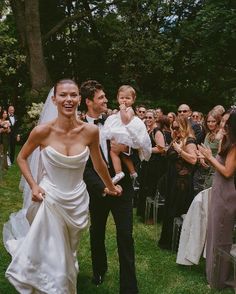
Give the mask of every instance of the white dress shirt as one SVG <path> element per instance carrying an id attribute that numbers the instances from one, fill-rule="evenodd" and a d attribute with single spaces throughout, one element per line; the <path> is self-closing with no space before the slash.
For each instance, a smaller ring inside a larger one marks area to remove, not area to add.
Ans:
<path id="1" fill-rule="evenodd" d="M 108 164 L 108 153 L 107 142 L 105 138 L 104 137 L 104 126 L 100 123 L 97 124 L 97 125 L 99 129 L 99 142 L 104 156 Z M 94 120 L 99 119 L 97 118 L 93 118 L 87 115 L 86 114 L 86 119 L 88 123 L 94 124 Z M 101 116 L 98 118 L 102 118 Z"/>
<path id="2" fill-rule="evenodd" d="M 13 114 L 13 116 L 9 115 L 9 118 L 12 126 L 14 126 L 15 122 L 15 118 Z"/>

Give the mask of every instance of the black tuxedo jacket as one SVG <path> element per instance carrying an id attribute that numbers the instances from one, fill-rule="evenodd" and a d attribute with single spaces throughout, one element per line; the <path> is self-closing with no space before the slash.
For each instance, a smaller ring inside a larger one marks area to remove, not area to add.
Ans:
<path id="1" fill-rule="evenodd" d="M 10 127 L 11 131 L 9 134 L 11 138 L 12 137 L 16 138 L 16 136 L 18 132 L 18 121 L 17 116 L 14 115 L 15 121 L 14 125 L 12 125 L 9 115 L 8 115 L 7 119 L 8 119 L 10 123 Z"/>

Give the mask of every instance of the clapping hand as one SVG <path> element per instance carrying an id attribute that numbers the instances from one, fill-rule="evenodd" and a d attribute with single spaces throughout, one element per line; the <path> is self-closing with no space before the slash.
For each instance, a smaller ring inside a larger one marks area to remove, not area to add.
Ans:
<path id="1" fill-rule="evenodd" d="M 174 148 L 177 153 L 180 153 L 182 149 L 183 145 L 183 144 L 181 141 L 180 143 L 174 142 L 173 145 Z"/>
<path id="2" fill-rule="evenodd" d="M 208 168 L 209 166 L 205 161 L 204 157 L 199 150 L 196 150 L 196 154 L 198 159 L 201 166 L 205 168 Z"/>
<path id="3" fill-rule="evenodd" d="M 206 146 L 202 143 L 201 145 L 198 145 L 198 149 L 200 153 L 200 156 L 204 157 L 204 158 L 209 160 L 212 155 L 212 153 L 211 149 Z"/>

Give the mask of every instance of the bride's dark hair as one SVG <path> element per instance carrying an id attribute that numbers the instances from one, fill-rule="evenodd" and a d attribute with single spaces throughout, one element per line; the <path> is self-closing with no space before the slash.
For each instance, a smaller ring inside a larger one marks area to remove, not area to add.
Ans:
<path id="1" fill-rule="evenodd" d="M 73 84 L 77 86 L 78 88 L 78 85 L 74 80 L 65 78 L 63 79 L 61 79 L 55 83 L 54 88 L 54 97 L 56 94 L 58 85 L 62 84 L 66 84 L 70 83 L 68 84 Z"/>

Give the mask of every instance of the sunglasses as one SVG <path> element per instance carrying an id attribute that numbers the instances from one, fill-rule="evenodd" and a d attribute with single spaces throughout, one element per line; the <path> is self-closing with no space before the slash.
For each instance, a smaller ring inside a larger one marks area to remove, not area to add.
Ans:
<path id="1" fill-rule="evenodd" d="M 173 127 L 172 128 L 173 131 L 178 131 L 180 127 L 179 126 L 175 126 Z"/>
<path id="2" fill-rule="evenodd" d="M 187 113 L 189 111 L 187 110 L 178 110 L 178 113 Z"/>
<path id="3" fill-rule="evenodd" d="M 145 113 L 145 111 L 139 111 L 139 113 Z"/>
<path id="4" fill-rule="evenodd" d="M 148 116 L 144 118 L 148 119 L 154 119 L 154 117 Z"/>
<path id="5" fill-rule="evenodd" d="M 199 117 L 198 115 L 192 115 L 192 117 L 196 118 L 200 118 Z"/>

